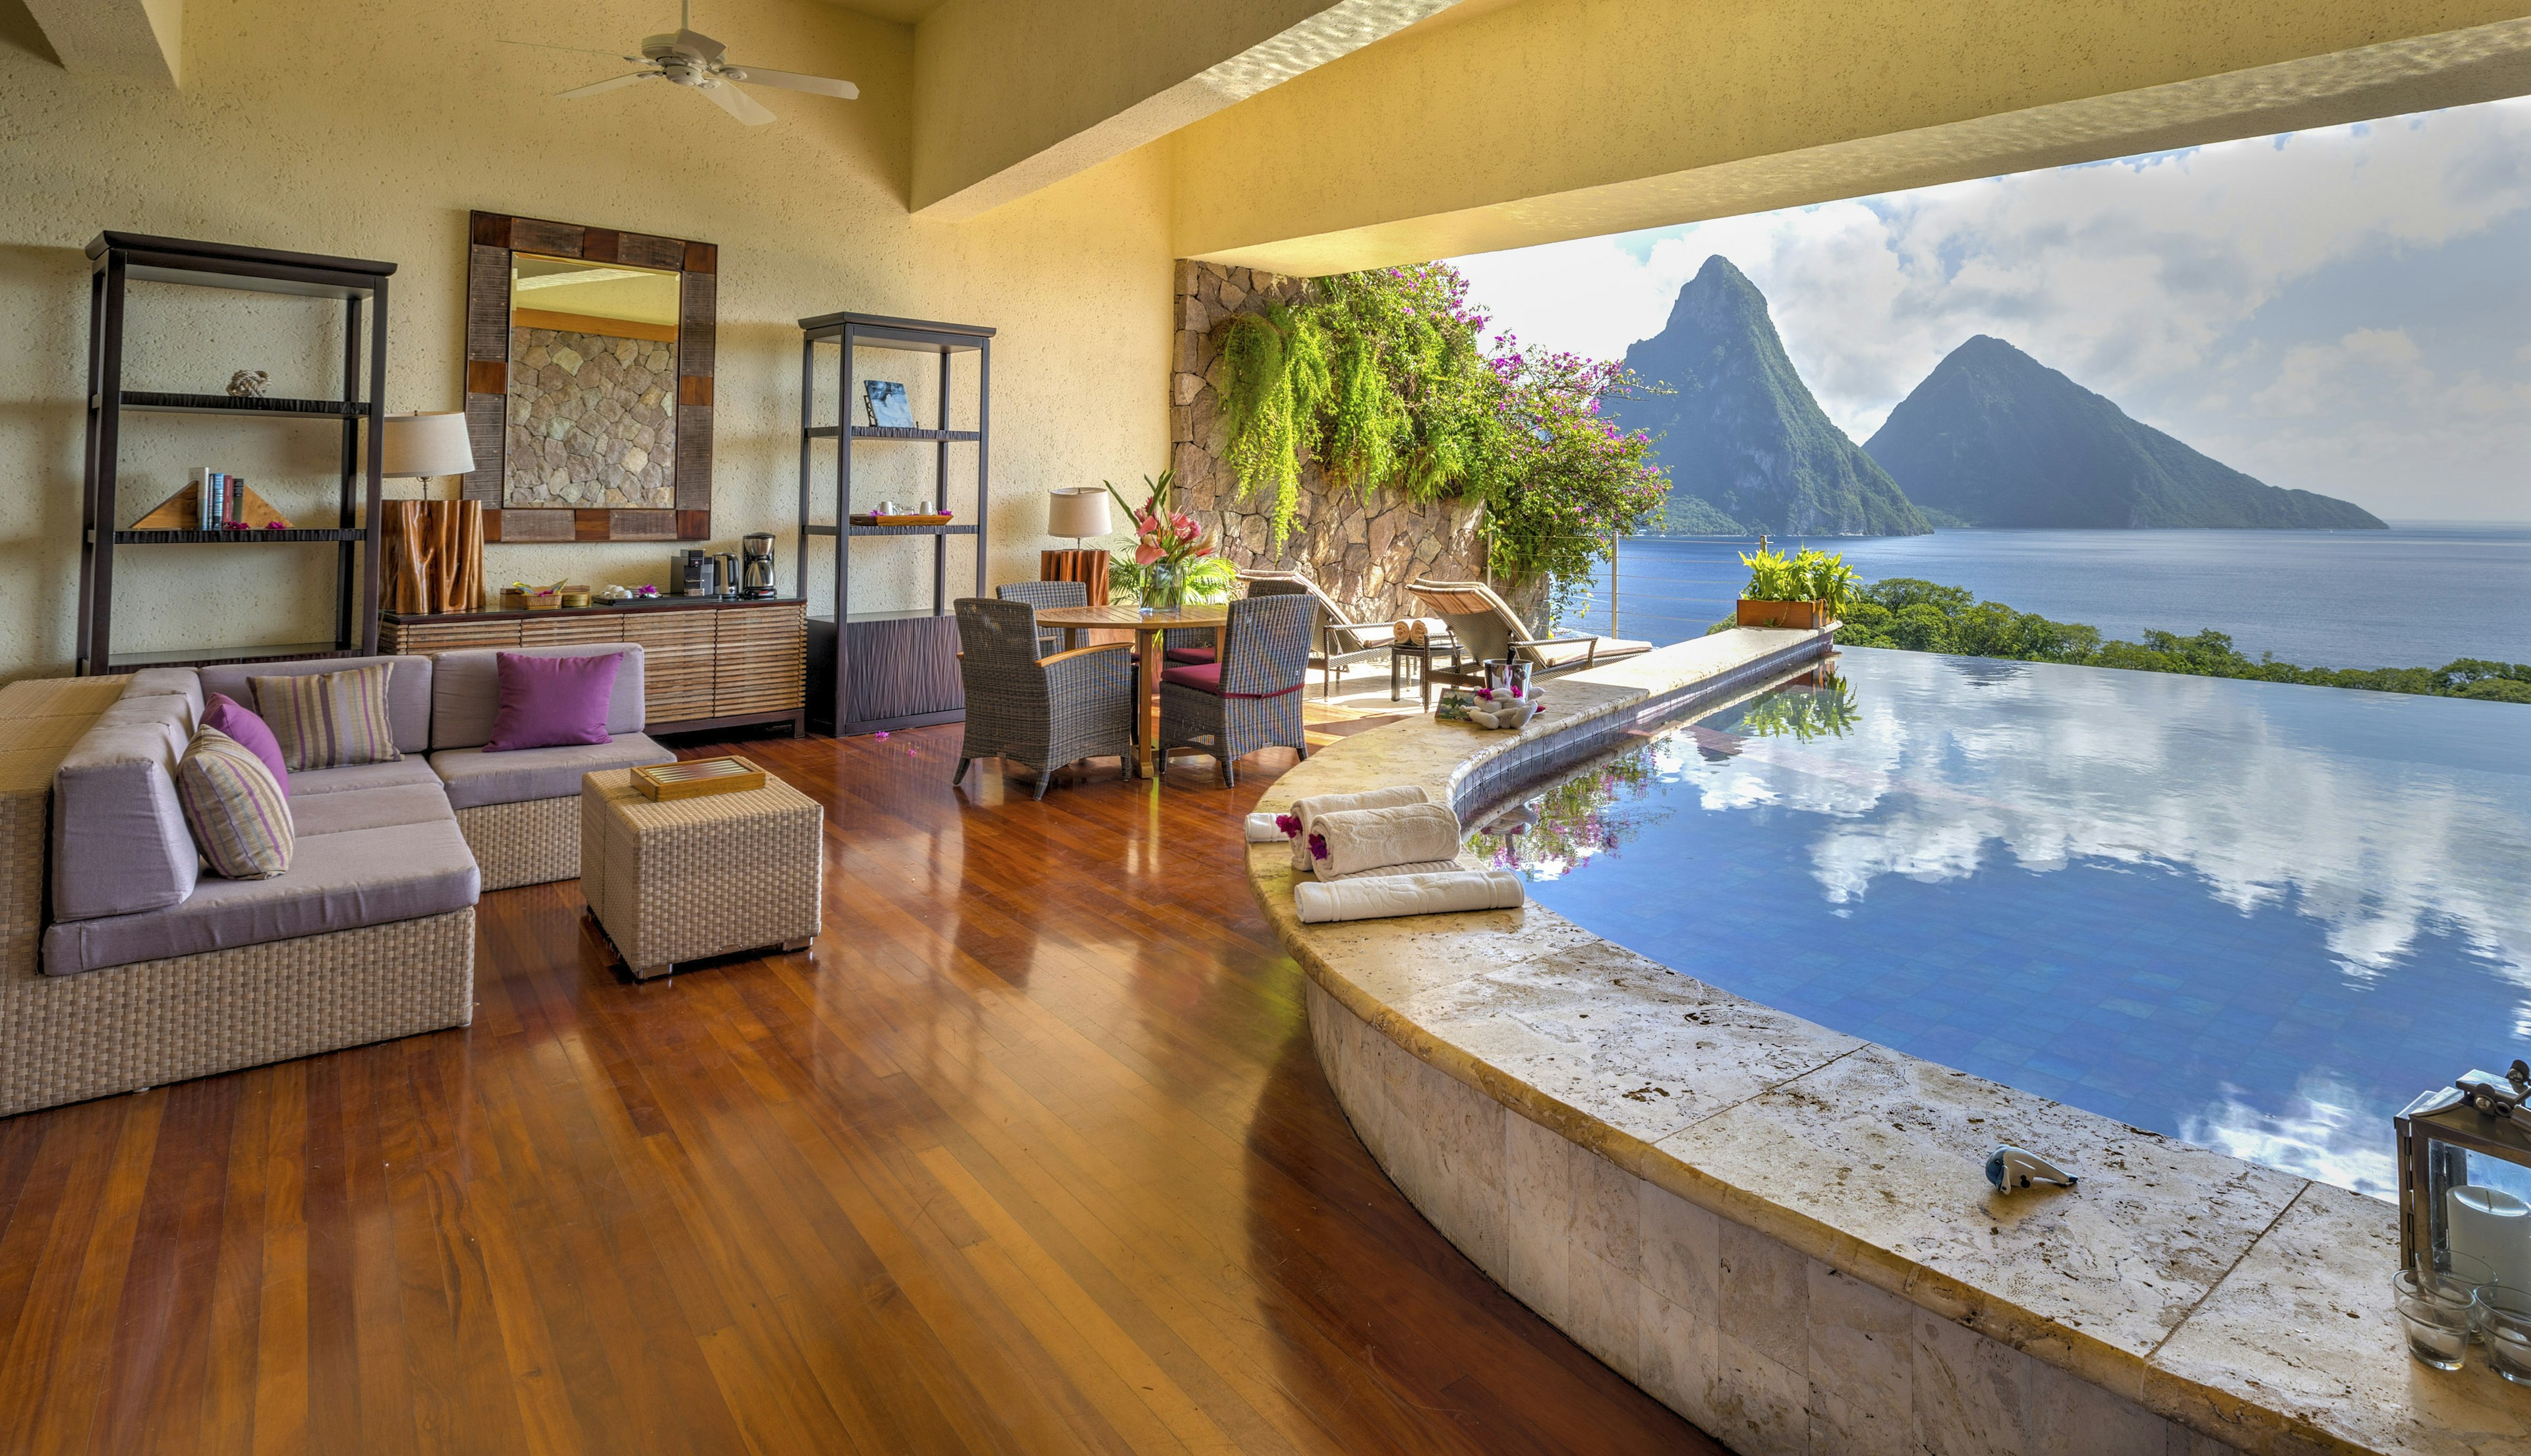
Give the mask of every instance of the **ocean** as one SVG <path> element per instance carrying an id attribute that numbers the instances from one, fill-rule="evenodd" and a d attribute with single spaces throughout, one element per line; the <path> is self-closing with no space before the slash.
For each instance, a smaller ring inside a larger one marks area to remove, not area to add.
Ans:
<path id="1" fill-rule="evenodd" d="M 2147 628 L 2188 635 L 2210 628 L 2230 635 L 2237 649 L 2312 667 L 2356 668 L 2441 665 L 2461 656 L 2531 663 L 2531 525 L 2399 523 L 2387 532 L 1968 530 L 1911 537 L 1775 538 L 1780 549 L 1812 546 L 1842 553 L 1864 582 L 1907 576 L 1967 588 L 1981 597 L 2061 621 L 2089 623 L 2109 639 L 2139 640 Z M 1617 564 L 1615 635 L 1664 644 L 1702 636 L 1710 624 L 1728 616 L 1746 574 L 1736 557 L 1755 545 L 1755 537 L 1638 538 L 1622 543 Z M 1586 605 L 1566 629 L 1609 633 L 1610 585 L 1604 563 Z"/>

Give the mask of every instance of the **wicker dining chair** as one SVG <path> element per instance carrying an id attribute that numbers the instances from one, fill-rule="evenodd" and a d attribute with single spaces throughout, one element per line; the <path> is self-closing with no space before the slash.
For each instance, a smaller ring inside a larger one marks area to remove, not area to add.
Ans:
<path id="1" fill-rule="evenodd" d="M 1335 677 L 1354 662 L 1372 660 L 1387 661 L 1391 656 L 1392 627 L 1390 623 L 1368 624 L 1355 622 L 1343 607 L 1315 583 L 1297 572 L 1271 573 L 1242 573 L 1250 596 L 1277 594 L 1305 594 L 1316 604 L 1310 666 L 1322 671 L 1322 700 L 1331 699 Z"/>
<path id="2" fill-rule="evenodd" d="M 1055 769 L 1089 757 L 1119 756 L 1127 777 L 1136 775 L 1133 737 L 1135 669 L 1130 644 L 1108 644 L 1039 657 L 1034 608 L 1026 602 L 964 598 L 955 603 L 961 642 L 960 666 L 966 700 L 964 737 L 953 784 L 962 782 L 978 758 L 996 757 L 1020 764 L 1034 775 L 1034 798 L 1041 799 Z"/>
<path id="3" fill-rule="evenodd" d="M 1167 667 L 1161 677 L 1160 762 L 1171 748 L 1192 747 L 1217 759 L 1224 787 L 1236 787 L 1235 759 L 1266 747 L 1286 746 L 1306 758 L 1308 751 L 1303 722 L 1303 694 L 1310 655 L 1310 631 L 1315 605 L 1306 594 L 1266 594 L 1230 602 L 1222 661 Z"/>
<path id="4" fill-rule="evenodd" d="M 1087 584 L 1076 581 L 1025 581 L 998 586 L 994 590 L 998 600 L 1024 602 L 1037 610 L 1085 606 L 1089 605 Z M 1038 635 L 1038 652 L 1041 657 L 1050 656 L 1061 649 L 1061 629 L 1040 629 Z"/>

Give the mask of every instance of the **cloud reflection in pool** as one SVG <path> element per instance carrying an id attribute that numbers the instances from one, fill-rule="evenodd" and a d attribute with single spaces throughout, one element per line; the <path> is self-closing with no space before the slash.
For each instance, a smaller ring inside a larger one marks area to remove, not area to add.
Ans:
<path id="1" fill-rule="evenodd" d="M 2460 1071 L 2531 1052 L 2531 710 L 2514 705 L 1857 649 L 1841 656 L 1842 686 L 1773 692 L 1656 738 L 1544 795 L 1545 823 L 1511 848 L 1544 903 L 1635 950 L 1824 1024 L 2135 1123 L 2354 1189 L 2387 1191 L 2390 1111 Z"/>

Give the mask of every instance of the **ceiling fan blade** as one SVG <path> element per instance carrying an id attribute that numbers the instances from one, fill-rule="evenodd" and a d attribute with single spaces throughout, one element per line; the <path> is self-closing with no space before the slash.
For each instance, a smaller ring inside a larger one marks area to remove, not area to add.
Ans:
<path id="1" fill-rule="evenodd" d="M 578 54 L 602 55 L 639 64 L 644 62 L 646 58 L 638 55 L 622 55 L 614 51 L 556 45 L 539 42 L 531 42 L 503 39 L 499 43 L 532 48 L 549 49 Z"/>
<path id="2" fill-rule="evenodd" d="M 643 71 L 617 77 L 556 93 L 558 99 L 571 99 L 594 95 L 636 83 L 658 74 L 652 71 Z"/>
<path id="3" fill-rule="evenodd" d="M 759 126 L 776 121 L 776 115 L 734 86 L 724 83 L 717 83 L 702 88 L 708 99 L 736 119 L 749 126 Z"/>
<path id="4" fill-rule="evenodd" d="M 731 65 L 724 70 L 724 77 L 750 84 L 764 85 L 845 99 L 856 99 L 859 94 L 858 87 L 850 82 L 752 66 Z"/>

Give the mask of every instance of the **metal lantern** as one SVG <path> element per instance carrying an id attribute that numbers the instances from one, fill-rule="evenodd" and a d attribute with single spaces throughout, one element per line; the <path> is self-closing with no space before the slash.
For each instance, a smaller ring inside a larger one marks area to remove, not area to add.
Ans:
<path id="1" fill-rule="evenodd" d="M 2451 1189 L 2485 1181 L 2469 1176 L 2471 1154 L 2520 1167 L 2531 1175 L 2531 1066 L 2517 1058 L 2504 1075 L 2473 1070 L 2447 1087 L 2424 1093 L 2393 1117 L 2398 1156 L 2401 1253 L 2403 1267 L 2446 1266 L 2451 1247 L 2447 1196 Z"/>

